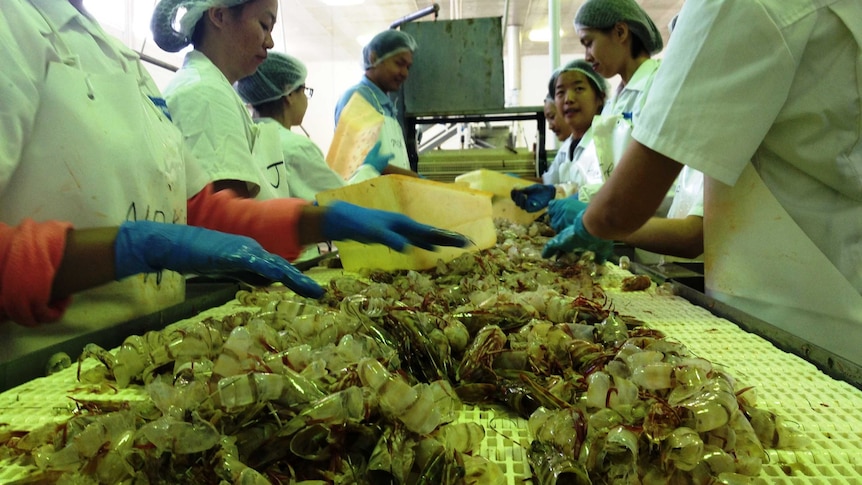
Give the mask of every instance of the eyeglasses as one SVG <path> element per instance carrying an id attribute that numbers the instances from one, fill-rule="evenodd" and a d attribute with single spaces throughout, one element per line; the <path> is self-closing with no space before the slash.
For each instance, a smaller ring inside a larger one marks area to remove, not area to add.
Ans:
<path id="1" fill-rule="evenodd" d="M 291 93 L 303 91 L 306 97 L 308 98 L 312 98 L 315 89 L 305 86 L 306 85 L 302 85 L 298 87 L 293 91 Z"/>

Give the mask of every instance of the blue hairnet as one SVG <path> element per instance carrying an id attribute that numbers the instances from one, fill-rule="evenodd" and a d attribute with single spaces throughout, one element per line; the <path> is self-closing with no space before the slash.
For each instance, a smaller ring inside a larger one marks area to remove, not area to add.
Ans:
<path id="1" fill-rule="evenodd" d="M 604 78 L 596 72 L 588 62 L 582 59 L 577 59 L 572 61 L 571 61 L 557 71 L 557 77 L 564 72 L 571 71 L 579 72 L 585 75 L 590 81 L 598 93 L 603 97 L 607 97 L 608 85 Z M 556 83 L 556 78 L 554 78 L 554 83 Z"/>
<path id="2" fill-rule="evenodd" d="M 151 29 L 154 40 L 161 49 L 170 52 L 177 52 L 190 44 L 195 26 L 209 8 L 220 7 L 232 7 L 246 3 L 252 0 L 160 0 L 156 6 L 151 21 Z M 179 8 L 184 8 L 185 12 L 179 20 L 179 31 L 174 30 L 174 25 Z"/>
<path id="3" fill-rule="evenodd" d="M 408 34 L 398 30 L 393 30 L 389 29 L 378 34 L 363 48 L 363 65 L 364 69 L 368 69 L 378 64 L 388 58 L 405 51 L 413 52 L 418 48 L 415 39 Z M 376 59 L 372 61 L 372 53 L 376 55 Z"/>
<path id="4" fill-rule="evenodd" d="M 635 36 L 639 39 L 650 54 L 655 54 L 661 51 L 663 47 L 661 34 L 649 16 L 638 4 L 635 0 L 587 0 L 578 10 L 574 19 L 574 25 L 590 28 L 603 29 L 610 28 L 618 22 L 625 22 Z"/>
<path id="5" fill-rule="evenodd" d="M 278 99 L 287 94 L 292 92 L 305 83 L 307 75 L 307 67 L 298 59 L 289 55 L 271 51 L 265 60 L 252 75 L 239 80 L 237 84 L 237 91 L 244 101 L 254 106 Z"/>

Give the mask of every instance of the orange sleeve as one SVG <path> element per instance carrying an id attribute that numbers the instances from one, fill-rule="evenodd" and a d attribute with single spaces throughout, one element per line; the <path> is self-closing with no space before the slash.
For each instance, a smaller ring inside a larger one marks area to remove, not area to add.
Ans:
<path id="1" fill-rule="evenodd" d="M 0 321 L 10 319 L 22 325 L 33 326 L 39 323 L 55 321 L 61 317 L 71 300 L 67 298 L 57 301 L 50 301 L 53 280 L 63 257 L 68 232 L 72 227 L 71 223 L 57 221 L 37 222 L 30 219 L 26 219 L 17 226 L 10 226 L 0 223 Z"/>
<path id="2" fill-rule="evenodd" d="M 302 208 L 309 203 L 301 199 L 284 198 L 262 201 L 238 197 L 232 190 L 223 190 L 215 193 L 211 183 L 188 201 L 188 224 L 228 233 L 243 235 L 253 238 L 267 250 L 292 261 L 301 253 L 297 228 Z"/>

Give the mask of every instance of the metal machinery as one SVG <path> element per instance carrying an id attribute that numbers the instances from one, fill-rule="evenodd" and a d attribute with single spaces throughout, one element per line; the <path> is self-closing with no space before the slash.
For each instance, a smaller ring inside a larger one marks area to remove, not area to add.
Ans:
<path id="1" fill-rule="evenodd" d="M 546 164 L 545 139 L 545 121 L 542 107 L 504 107 L 502 40 L 502 19 L 498 17 L 411 23 L 400 26 L 402 30 L 412 35 L 420 46 L 414 56 L 414 63 L 398 101 L 412 168 L 416 169 L 421 165 L 423 176 L 440 181 L 452 181 L 457 175 L 480 168 L 488 168 L 520 175 L 535 176 L 543 170 Z M 534 150 L 515 149 L 513 129 L 500 122 L 536 121 L 538 139 Z M 454 141 L 456 149 L 440 150 L 450 140 Z"/>

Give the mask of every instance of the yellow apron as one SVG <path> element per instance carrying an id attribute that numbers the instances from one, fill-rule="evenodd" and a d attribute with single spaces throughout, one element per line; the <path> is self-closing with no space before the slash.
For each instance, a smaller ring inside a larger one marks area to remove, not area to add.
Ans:
<path id="1" fill-rule="evenodd" d="M 862 341 L 862 296 L 802 231 L 765 185 L 750 163 L 732 188 L 707 177 L 705 197 L 705 281 L 708 295 L 793 334 L 838 356 L 860 364 L 859 351 Z"/>
<path id="2" fill-rule="evenodd" d="M 332 142 L 326 156 L 326 161 L 330 168 L 348 181 L 362 166 L 365 158 L 380 136 L 384 122 L 384 116 L 377 111 L 360 93 L 355 92 L 348 101 L 341 113 Z"/>

